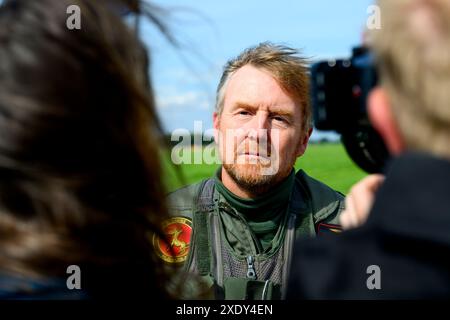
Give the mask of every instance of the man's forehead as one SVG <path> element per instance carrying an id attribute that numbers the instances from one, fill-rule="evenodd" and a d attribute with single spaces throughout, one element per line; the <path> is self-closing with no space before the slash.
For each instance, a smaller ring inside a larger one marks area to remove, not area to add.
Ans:
<path id="1" fill-rule="evenodd" d="M 248 65 L 246 65 L 235 72 L 230 78 L 225 91 L 225 103 L 228 104 L 239 105 L 253 107 L 269 107 L 282 109 L 295 104 L 293 100 L 287 92 L 285 92 L 278 82 L 268 71 Z"/>
<path id="2" fill-rule="evenodd" d="M 248 102 L 240 101 L 235 101 L 232 107 L 235 109 L 239 109 L 241 108 L 247 110 L 251 110 L 255 111 L 262 110 L 272 113 L 275 113 L 281 115 L 293 115 L 295 111 L 294 109 L 282 104 L 259 104 L 252 101 Z"/>
<path id="3" fill-rule="evenodd" d="M 244 88 L 241 86 L 245 83 L 245 87 L 254 86 L 280 86 L 275 78 L 269 71 L 262 68 L 255 67 L 251 65 L 245 65 L 234 72 L 230 77 L 227 88 L 228 89 Z"/>

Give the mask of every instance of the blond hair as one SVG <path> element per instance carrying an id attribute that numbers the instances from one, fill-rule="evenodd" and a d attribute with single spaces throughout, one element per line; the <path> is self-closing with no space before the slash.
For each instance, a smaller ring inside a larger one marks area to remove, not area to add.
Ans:
<path id="1" fill-rule="evenodd" d="M 216 103 L 216 112 L 220 115 L 223 109 L 226 86 L 228 81 L 236 71 L 246 65 L 251 65 L 257 68 L 261 68 L 267 71 L 276 79 L 279 84 L 294 100 L 302 109 L 302 127 L 306 133 L 311 127 L 311 109 L 309 101 L 309 85 L 307 59 L 299 56 L 297 50 L 281 45 L 276 45 L 268 42 L 264 42 L 256 46 L 248 48 L 235 58 L 228 61 L 225 66 L 221 79 L 217 88 Z"/>
<path id="2" fill-rule="evenodd" d="M 381 86 L 386 89 L 391 100 L 394 116 L 408 149 L 423 151 L 427 151 L 439 156 L 450 157 L 450 1 L 446 0 L 378 0 L 381 11 L 381 29 L 371 32 L 371 43 L 376 56 L 381 78 Z"/>

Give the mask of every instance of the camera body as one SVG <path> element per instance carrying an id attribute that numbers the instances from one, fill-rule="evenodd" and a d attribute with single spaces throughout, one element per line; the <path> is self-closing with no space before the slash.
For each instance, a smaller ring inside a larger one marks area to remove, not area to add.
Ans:
<path id="1" fill-rule="evenodd" d="M 381 138 L 369 122 L 367 111 L 367 97 L 372 88 L 376 86 L 378 79 L 373 57 L 368 48 L 364 47 L 354 47 L 351 59 L 320 61 L 311 66 L 311 96 L 315 127 L 320 130 L 330 130 L 338 132 L 347 151 L 354 162 L 364 170 L 370 173 L 381 172 L 389 156 L 386 146 Z"/>

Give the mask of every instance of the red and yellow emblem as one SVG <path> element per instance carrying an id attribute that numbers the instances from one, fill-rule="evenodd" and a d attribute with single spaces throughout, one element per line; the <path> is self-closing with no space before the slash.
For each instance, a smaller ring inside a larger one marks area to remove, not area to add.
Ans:
<path id="1" fill-rule="evenodd" d="M 167 238 L 167 242 L 163 241 L 160 237 L 153 235 L 153 245 L 158 256 L 165 261 L 169 263 L 180 263 L 186 260 L 189 252 L 192 229 L 192 224 L 189 219 L 181 217 L 175 217 L 167 220 L 162 224 L 163 232 Z"/>
<path id="2" fill-rule="evenodd" d="M 327 233 L 340 233 L 342 232 L 342 228 L 340 225 L 323 223 L 319 223 L 316 227 L 317 231 L 317 234 L 320 235 Z"/>

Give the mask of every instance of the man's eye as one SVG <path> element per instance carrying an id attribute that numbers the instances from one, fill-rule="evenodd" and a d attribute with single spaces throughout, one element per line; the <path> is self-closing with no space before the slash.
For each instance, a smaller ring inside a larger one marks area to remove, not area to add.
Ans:
<path id="1" fill-rule="evenodd" d="M 275 117 L 271 117 L 275 120 L 281 122 L 286 122 L 286 121 L 283 117 L 277 116 L 273 116 Z"/>
<path id="2" fill-rule="evenodd" d="M 242 115 L 250 115 L 250 112 L 246 111 L 239 111 L 239 113 L 237 114 Z"/>

